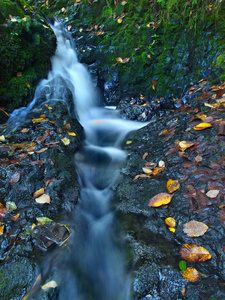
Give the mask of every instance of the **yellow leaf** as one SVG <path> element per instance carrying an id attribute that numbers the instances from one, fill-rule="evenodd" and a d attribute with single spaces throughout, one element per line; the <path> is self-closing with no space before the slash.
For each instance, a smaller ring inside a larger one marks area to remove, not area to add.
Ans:
<path id="1" fill-rule="evenodd" d="M 44 118 L 35 118 L 37 119 L 32 119 L 33 124 L 34 123 L 38 123 L 48 121 L 48 119 Z"/>
<path id="2" fill-rule="evenodd" d="M 0 137 L 0 142 L 4 142 L 5 141 L 5 137 L 6 136 L 2 135 Z"/>
<path id="3" fill-rule="evenodd" d="M 203 122 L 206 117 L 207 119 L 207 115 L 203 114 L 196 114 L 196 117 L 202 120 Z"/>
<path id="4" fill-rule="evenodd" d="M 68 132 L 67 131 L 68 135 L 72 136 L 76 136 L 76 133 L 72 132 Z"/>
<path id="5" fill-rule="evenodd" d="M 169 231 L 173 232 L 174 234 L 176 230 L 176 229 L 172 227 L 168 227 Z"/>
<path id="6" fill-rule="evenodd" d="M 35 192 L 34 191 L 33 197 L 35 198 L 39 197 L 44 194 L 44 188 L 42 188 L 40 189 Z"/>
<path id="7" fill-rule="evenodd" d="M 201 123 L 193 127 L 193 129 L 197 131 L 207 129 L 205 128 L 209 128 L 213 126 L 209 123 L 202 122 L 204 123 Z"/>
<path id="8" fill-rule="evenodd" d="M 157 207 L 168 204 L 169 203 L 170 203 L 173 196 L 174 195 L 172 195 L 165 193 L 160 193 L 156 195 L 149 200 L 148 206 L 151 207 Z"/>
<path id="9" fill-rule="evenodd" d="M 182 259 L 192 262 L 202 262 L 208 260 L 212 258 L 212 256 L 209 252 L 209 251 L 202 247 L 195 244 L 183 244 L 183 245 L 181 248 L 180 252 Z"/>
<path id="10" fill-rule="evenodd" d="M 165 168 L 163 165 L 162 167 L 158 167 L 156 168 L 152 171 L 152 175 L 154 175 L 154 176 L 162 172 Z"/>
<path id="11" fill-rule="evenodd" d="M 35 201 L 40 204 L 47 204 L 51 202 L 50 196 L 46 194 L 45 194 L 41 195 L 41 196 L 36 198 Z"/>
<path id="12" fill-rule="evenodd" d="M 190 221 L 184 224 L 183 229 L 184 233 L 185 233 L 190 237 L 198 237 L 204 235 L 206 231 L 207 231 L 209 227 L 205 224 L 204 223 L 193 220 Z"/>
<path id="13" fill-rule="evenodd" d="M 168 193 L 172 193 L 177 190 L 179 189 L 180 185 L 179 181 L 178 180 L 174 180 L 170 179 L 167 181 L 166 188 Z"/>
<path id="14" fill-rule="evenodd" d="M 193 142 L 181 141 L 179 143 L 180 150 L 183 151 L 184 151 L 188 148 L 192 147 L 194 144 Z"/>
<path id="15" fill-rule="evenodd" d="M 4 228 L 5 226 L 1 224 L 0 227 L 0 237 L 4 232 Z"/>
<path id="16" fill-rule="evenodd" d="M 61 139 L 61 140 L 65 146 L 69 145 L 70 143 L 70 139 L 69 139 L 65 137 Z"/>
<path id="17" fill-rule="evenodd" d="M 117 20 L 117 21 L 119 24 L 122 23 L 123 20 L 120 18 L 118 19 Z"/>
<path id="18" fill-rule="evenodd" d="M 20 213 L 18 213 L 10 219 L 13 221 L 16 221 L 20 215 Z"/>
<path id="19" fill-rule="evenodd" d="M 30 87 L 30 86 L 29 82 L 24 83 L 26 84 L 29 89 Z"/>
<path id="20" fill-rule="evenodd" d="M 169 217 L 165 219 L 165 222 L 169 227 L 174 228 L 176 225 L 176 220 L 174 218 L 170 217 Z"/>
<path id="21" fill-rule="evenodd" d="M 132 140 L 127 140 L 129 141 L 126 141 L 127 146 L 128 145 L 132 143 Z"/>
<path id="22" fill-rule="evenodd" d="M 182 274 L 183 277 L 188 280 L 193 282 L 197 281 L 200 277 L 200 275 L 198 271 L 194 268 L 192 268 L 188 267 Z"/>
<path id="23" fill-rule="evenodd" d="M 54 288 L 58 286 L 56 282 L 53 280 L 50 281 L 42 286 L 40 287 L 44 290 L 45 290 L 49 288 Z"/>

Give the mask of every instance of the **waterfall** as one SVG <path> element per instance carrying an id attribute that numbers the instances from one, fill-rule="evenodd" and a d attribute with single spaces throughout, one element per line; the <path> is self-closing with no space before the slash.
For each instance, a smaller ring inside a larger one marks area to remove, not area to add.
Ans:
<path id="1" fill-rule="evenodd" d="M 94 300 L 124 300 L 129 299 L 130 289 L 130 278 L 126 270 L 126 259 L 119 240 L 120 234 L 117 230 L 114 212 L 111 209 L 113 197 L 111 187 L 126 157 L 126 153 L 118 147 L 129 132 L 140 128 L 147 124 L 118 119 L 116 110 L 98 107 L 98 96 L 87 69 L 83 64 L 79 63 L 70 37 L 61 24 L 56 23 L 53 27 L 57 40 L 57 47 L 55 55 L 52 59 L 52 68 L 46 80 L 42 80 L 38 87 L 33 101 L 28 107 L 16 111 L 12 114 L 9 124 L 17 120 L 21 122 L 32 109 L 50 101 L 65 101 L 69 91 L 74 103 L 74 111 L 85 130 L 86 138 L 81 150 L 76 154 L 74 159 L 81 187 L 81 192 L 78 205 L 71 215 L 70 225 L 72 229 L 72 235 L 69 240 L 67 249 L 60 249 L 54 254 L 48 254 L 48 261 L 44 261 L 44 265 L 51 264 L 51 271 L 46 271 L 45 278 L 53 278 L 60 285 L 57 299 Z M 67 92 L 62 92 L 61 85 L 67 86 Z M 50 84 L 54 83 L 54 90 L 48 91 Z"/>

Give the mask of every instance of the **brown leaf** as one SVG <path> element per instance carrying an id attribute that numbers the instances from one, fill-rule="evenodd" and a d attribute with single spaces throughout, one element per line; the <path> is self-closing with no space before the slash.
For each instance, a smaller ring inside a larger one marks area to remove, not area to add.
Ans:
<path id="1" fill-rule="evenodd" d="M 202 161 L 203 160 L 202 156 L 198 154 L 195 158 L 195 161 L 198 163 Z"/>
<path id="2" fill-rule="evenodd" d="M 43 148 L 39 150 L 35 151 L 35 153 L 42 153 L 46 151 L 47 150 L 48 150 L 47 146 L 46 148 Z"/>
<path id="3" fill-rule="evenodd" d="M 212 203 L 209 197 L 208 197 L 198 189 L 196 191 L 196 196 L 198 204 L 198 205 L 200 208 L 203 207 L 211 205 Z"/>
<path id="4" fill-rule="evenodd" d="M 18 213 L 10 219 L 13 221 L 16 221 L 20 215 L 20 213 Z"/>
<path id="5" fill-rule="evenodd" d="M 4 217 L 7 213 L 7 209 L 6 208 L 3 204 L 0 203 L 0 220 L 4 218 Z"/>
<path id="6" fill-rule="evenodd" d="M 180 185 L 179 181 L 178 180 L 174 180 L 170 179 L 167 181 L 166 188 L 168 193 L 172 193 L 177 190 L 179 189 Z"/>
<path id="7" fill-rule="evenodd" d="M 165 153 L 165 156 L 167 156 L 171 154 L 176 153 L 178 150 L 179 152 L 180 147 L 178 146 L 180 145 L 174 144 L 172 145 L 171 145 L 169 150 Z"/>
<path id="8" fill-rule="evenodd" d="M 194 268 L 192 268 L 188 267 L 182 274 L 183 278 L 184 278 L 190 281 L 195 282 L 200 278 L 200 275 L 198 271 Z"/>
<path id="9" fill-rule="evenodd" d="M 28 129 L 27 128 L 23 128 L 21 131 L 21 133 L 27 133 L 28 131 Z"/>
<path id="10" fill-rule="evenodd" d="M 137 180 L 139 178 L 151 178 L 151 176 L 146 174 L 139 174 L 141 175 L 136 175 L 133 180 Z"/>
<path id="11" fill-rule="evenodd" d="M 210 252 L 203 247 L 202 247 L 195 244 L 183 244 L 181 248 L 180 252 L 182 259 L 192 262 L 201 262 L 206 261 L 212 258 L 212 255 L 209 253 Z"/>
<path id="12" fill-rule="evenodd" d="M 156 195 L 149 200 L 148 206 L 151 207 L 157 207 L 168 204 L 169 203 L 170 203 L 173 196 L 174 195 L 171 195 L 167 193 L 160 193 Z"/>
<path id="13" fill-rule="evenodd" d="M 143 160 L 145 160 L 148 155 L 147 151 L 142 157 Z"/>
<path id="14" fill-rule="evenodd" d="M 198 237 L 204 235 L 207 230 L 208 230 L 208 226 L 205 224 L 204 223 L 193 220 L 184 224 L 183 229 L 184 232 L 190 237 Z"/>
<path id="15" fill-rule="evenodd" d="M 39 165 L 40 166 L 44 164 L 46 162 L 43 160 L 37 160 L 35 161 L 31 161 L 30 164 L 33 165 Z"/>
<path id="16" fill-rule="evenodd" d="M 16 172 L 11 176 L 10 183 L 12 185 L 16 183 L 20 180 L 21 174 L 19 172 Z"/>

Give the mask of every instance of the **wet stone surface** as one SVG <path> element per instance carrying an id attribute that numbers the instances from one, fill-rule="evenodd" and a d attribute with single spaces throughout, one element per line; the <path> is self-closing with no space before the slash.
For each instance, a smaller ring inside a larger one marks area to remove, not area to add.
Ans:
<path id="1" fill-rule="evenodd" d="M 224 279 L 224 261 L 225 257 L 224 248 L 225 243 L 224 234 L 224 198 L 225 194 L 224 185 L 225 168 L 224 161 L 224 134 L 223 130 L 225 109 L 223 103 L 218 104 L 220 98 L 207 88 L 208 92 L 203 95 L 204 85 L 197 93 L 196 97 L 190 97 L 188 103 L 180 105 L 180 108 L 155 113 L 154 122 L 150 122 L 147 126 L 129 135 L 122 148 L 127 152 L 127 160 L 113 188 L 117 199 L 116 208 L 123 221 L 125 231 L 128 233 L 127 239 L 131 249 L 131 259 L 134 269 L 133 294 L 132 299 L 221 299 L 225 297 Z M 187 267 L 196 268 L 200 273 L 201 277 L 194 283 L 183 278 L 178 264 L 181 260 L 180 249 L 183 244 L 196 244 L 207 249 L 212 256 L 210 260 L 196 263 L 187 261 Z M 166 184 L 169 179 L 178 180 L 181 188 L 174 192 L 171 203 L 157 207 L 148 207 L 149 200 L 154 196 L 160 193 L 167 193 Z M 189 237 L 183 230 L 183 225 L 191 220 L 196 220 L 205 224 L 210 228 L 204 235 L 197 237 Z M 162 160 L 165 164 L 165 168 L 156 175 L 146 174 L 142 168 L 148 166 L 150 162 L 159 164 Z M 171 232 L 165 222 L 167 217 L 173 217 L 176 221 L 175 232 Z M 194 126 L 203 122 L 209 122 L 212 126 L 201 131 L 195 130 Z M 192 146 L 184 150 L 179 147 L 180 141 L 194 142 Z M 212 190 L 217 190 L 219 195 L 211 197 L 205 194 Z M 193 94 L 190 89 L 189 95 Z"/>
<path id="2" fill-rule="evenodd" d="M 68 107 L 65 103 L 57 102 L 44 104 L 32 111 L 19 123 L 18 127 L 11 128 L 11 124 L 2 127 L 0 135 L 4 137 L 4 141 L 0 142 L 0 223 L 2 230 L 0 237 L 0 252 L 1 286 L 0 291 L 1 299 L 21 299 L 30 289 L 37 276 L 38 268 L 37 263 L 42 251 L 61 244 L 70 236 L 69 229 L 59 222 L 63 219 L 63 214 L 72 210 L 77 202 L 79 194 L 79 186 L 73 160 L 74 154 L 79 148 L 84 136 L 83 129 L 76 119 L 68 111 Z M 48 202 L 41 203 L 42 194 L 47 195 Z M 39 195 L 35 196 L 35 192 L 42 190 Z"/>

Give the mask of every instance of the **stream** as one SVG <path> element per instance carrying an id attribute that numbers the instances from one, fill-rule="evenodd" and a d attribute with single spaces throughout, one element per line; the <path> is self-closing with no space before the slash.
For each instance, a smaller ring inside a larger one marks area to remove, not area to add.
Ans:
<path id="1" fill-rule="evenodd" d="M 93 84 L 86 67 L 78 61 L 73 42 L 69 34 L 59 22 L 52 27 L 57 39 L 57 47 L 55 55 L 52 59 L 52 68 L 47 79 L 41 81 L 36 91 L 34 99 L 27 108 L 23 108 L 13 112 L 8 122 L 10 131 L 13 126 L 26 120 L 26 116 L 33 110 L 43 104 L 43 91 L 45 91 L 44 104 L 60 101 L 65 101 L 70 111 L 75 114 L 85 131 L 86 138 L 79 152 L 75 154 L 74 161 L 78 176 L 81 189 L 78 205 L 66 221 L 70 226 L 72 234 L 68 242 L 68 247 L 60 248 L 48 252 L 41 261 L 42 277 L 42 283 L 52 280 L 56 281 L 58 286 L 57 295 L 53 299 L 100 300 L 129 300 L 131 287 L 131 276 L 127 270 L 126 257 L 123 245 L 123 239 L 112 206 L 113 197 L 111 186 L 126 158 L 126 153 L 119 148 L 121 143 L 129 132 L 137 130 L 147 124 L 119 119 L 117 110 L 109 107 L 103 107 L 98 101 L 98 93 Z M 67 102 L 68 94 L 62 93 L 61 84 L 65 85 L 74 104 L 72 108 Z M 54 93 L 48 93 L 48 87 L 54 82 Z M 33 299 L 39 299 L 37 291 Z"/>

